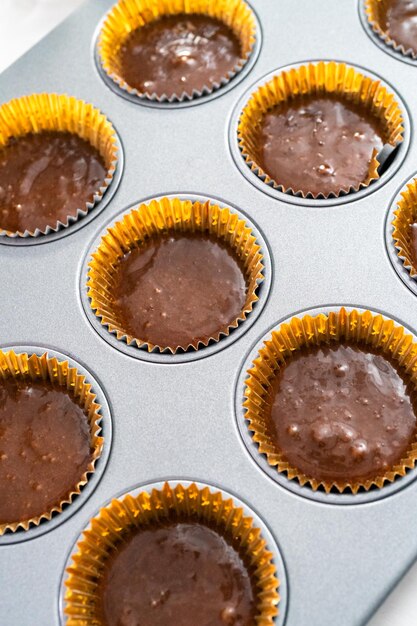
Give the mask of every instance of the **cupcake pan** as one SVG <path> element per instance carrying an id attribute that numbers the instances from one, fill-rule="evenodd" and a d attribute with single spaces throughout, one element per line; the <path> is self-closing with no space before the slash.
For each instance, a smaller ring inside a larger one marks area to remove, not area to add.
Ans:
<path id="1" fill-rule="evenodd" d="M 262 45 L 256 64 L 250 61 L 241 75 L 211 96 L 188 105 L 152 107 L 121 97 L 102 80 L 94 59 L 97 28 L 113 0 L 89 0 L 72 16 L 0 77 L 0 101 L 41 92 L 67 93 L 91 103 L 109 117 L 121 139 L 125 163 L 118 188 L 113 181 L 100 204 L 84 219 L 54 237 L 38 237 L 35 245 L 0 245 L 2 292 L 0 323 L 2 345 L 46 346 L 84 364 L 108 398 L 110 408 L 103 420 L 107 466 L 100 458 L 97 475 L 63 513 L 25 533 L 7 534 L 0 538 L 0 623 L 9 626 L 58 626 L 61 622 L 60 591 L 67 558 L 81 531 L 105 501 L 136 486 L 170 479 L 198 481 L 220 488 L 247 504 L 263 521 L 270 535 L 280 578 L 286 580 L 286 626 L 364 624 L 417 556 L 417 482 L 414 471 L 387 487 L 345 500 L 332 493 L 330 498 L 313 498 L 307 486 L 294 491 L 287 480 L 275 481 L 248 450 L 241 436 L 243 412 L 238 400 L 242 392 L 242 372 L 248 357 L 273 326 L 301 311 L 343 304 L 381 312 L 416 333 L 416 295 L 399 277 L 393 266 L 389 211 L 400 188 L 416 173 L 417 147 L 413 133 L 414 113 L 417 109 L 416 69 L 399 61 L 365 34 L 356 4 L 349 0 L 280 0 L 279 9 L 273 0 L 252 0 L 262 31 Z M 270 252 L 269 287 L 235 334 L 195 353 L 199 359 L 190 360 L 191 353 L 150 362 L 117 348 L 94 328 L 86 314 L 83 290 L 84 262 L 101 232 L 126 209 L 152 197 L 190 195 L 219 201 L 246 216 Z M 398 94 L 407 115 L 405 141 L 381 180 L 359 193 L 328 201 L 304 200 L 281 193 L 271 195 L 269 187 L 243 175 L 234 148 L 237 140 L 231 128 L 249 89 L 275 69 L 316 59 L 336 59 L 380 77 Z M 110 451 L 110 412 L 115 430 Z M 287 575 L 279 569 L 283 558 Z M 284 622 L 284 611 L 275 623 Z"/>

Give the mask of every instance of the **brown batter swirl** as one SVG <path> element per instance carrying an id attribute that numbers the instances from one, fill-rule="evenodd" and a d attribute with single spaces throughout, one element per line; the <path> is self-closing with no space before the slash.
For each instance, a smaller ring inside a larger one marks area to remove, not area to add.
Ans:
<path id="1" fill-rule="evenodd" d="M 404 457 L 416 435 L 416 417 L 411 396 L 397 366 L 379 353 L 348 344 L 331 344 L 297 351 L 282 370 L 277 380 L 271 413 L 268 419 L 268 427 L 277 446 L 291 466 L 308 477 L 326 481 L 361 481 L 385 474 Z"/>
<path id="2" fill-rule="evenodd" d="M 348 191 L 352 186 L 356 187 L 368 177 L 370 160 L 374 149 L 380 151 L 384 143 L 384 134 L 378 119 L 359 107 L 336 97 L 324 95 L 298 98 L 277 106 L 265 114 L 258 131 L 259 165 L 277 184 L 297 192 L 328 195 L 332 193 L 337 195 L 343 190 Z"/>
<path id="3" fill-rule="evenodd" d="M 123 257 L 116 268 L 114 295 L 114 306 L 120 320 L 120 326 L 133 337 L 163 347 L 186 347 L 191 343 L 211 338 L 238 318 L 245 304 L 247 287 L 245 277 L 238 260 L 231 248 L 213 237 L 197 233 L 173 233 L 164 237 L 151 240 L 143 247 L 134 249 Z"/>
<path id="4" fill-rule="evenodd" d="M 256 607 L 250 576 L 240 556 L 225 539 L 209 527 L 196 523 L 177 522 L 153 528 L 142 529 L 126 539 L 108 560 L 100 587 L 101 610 L 103 621 L 107 626 L 132 626 L 139 623 L 143 626 L 232 626 L 251 626 L 255 625 Z"/>
<path id="5" fill-rule="evenodd" d="M 92 458 L 88 420 L 82 409 L 63 388 L 44 382 L 18 382 L 12 378 L 0 381 L 0 524 L 29 520 L 46 513 L 66 499 L 81 480 Z"/>
<path id="6" fill-rule="evenodd" d="M 205 86 L 211 87 L 235 67 L 241 56 L 241 46 L 238 38 L 228 26 L 219 20 L 205 15 L 189 14 L 180 14 L 162 17 L 133 31 L 120 49 L 121 75 L 128 84 L 139 91 L 160 96 L 175 94 L 179 96 L 184 93 L 192 94 L 193 90 L 201 91 Z"/>
<path id="7" fill-rule="evenodd" d="M 48 225 L 55 227 L 58 220 L 66 224 L 68 216 L 75 216 L 78 209 L 85 209 L 87 201 L 91 201 L 106 178 L 106 168 L 99 152 L 85 140 L 74 134 L 66 132 L 45 131 L 36 134 L 32 133 L 16 138 L 11 138 L 5 147 L 0 150 L 0 228 L 13 232 L 44 230 Z"/>
<path id="8" fill-rule="evenodd" d="M 404 47 L 405 51 L 411 50 L 417 54 L 417 0 L 388 0 L 383 8 L 383 2 L 381 6 L 382 17 L 380 25 L 383 31 L 387 33 L 394 42 Z"/>

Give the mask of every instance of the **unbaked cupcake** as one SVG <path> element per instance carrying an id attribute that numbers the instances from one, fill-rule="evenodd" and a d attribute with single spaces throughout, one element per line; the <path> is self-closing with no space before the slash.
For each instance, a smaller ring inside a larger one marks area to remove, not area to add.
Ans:
<path id="1" fill-rule="evenodd" d="M 411 366 L 417 356 L 417 345 L 401 326 L 370 312 L 347 311 L 343 309 L 314 317 L 306 315 L 281 325 L 264 343 L 246 381 L 245 396 L 246 417 L 254 441 L 258 444 L 260 454 L 265 454 L 269 463 L 290 478 L 317 489 L 357 492 L 361 488 L 381 487 L 406 473 L 407 469 L 414 467 L 417 454 L 416 393 L 417 377 Z"/>
<path id="2" fill-rule="evenodd" d="M 94 312 L 118 339 L 148 350 L 175 352 L 199 348 L 220 340 L 245 320 L 258 298 L 256 291 L 263 279 L 263 256 L 255 237 L 243 220 L 230 210 L 208 202 L 194 202 L 177 198 L 162 198 L 140 206 L 124 216 L 103 237 L 89 264 L 88 281 L 88 295 Z"/>
<path id="3" fill-rule="evenodd" d="M 112 180 L 117 162 L 117 149 L 114 129 L 104 115 L 90 105 L 70 97 L 51 94 L 37 94 L 10 101 L 0 107 L 0 234 L 13 237 L 22 236 L 37 236 L 54 232 L 67 227 L 83 217 L 99 202 Z"/>
<path id="4" fill-rule="evenodd" d="M 250 56 L 255 42 L 256 26 L 254 15 L 244 0 L 228 0 L 218 3 L 207 0 L 176 1 L 134 0 L 119 0 L 106 17 L 98 39 L 99 60 L 104 70 L 118 86 L 129 93 L 145 99 L 170 102 L 188 100 L 208 94 L 226 84 L 244 67 Z"/>
<path id="5" fill-rule="evenodd" d="M 61 512 L 64 505 L 70 503 L 75 495 L 79 494 L 101 453 L 103 440 L 99 435 L 100 407 L 96 402 L 90 386 L 75 368 L 68 367 L 68 363 L 59 361 L 46 355 L 39 356 L 0 351 L 0 482 L 2 486 L 2 496 L 0 500 L 0 534 L 22 528 L 26 530 L 33 524 L 38 525 L 42 519 L 50 519 L 53 513 Z"/>
<path id="6" fill-rule="evenodd" d="M 250 169 L 265 183 L 279 190 L 304 197 L 319 198 L 335 197 L 364 188 L 379 177 L 379 155 L 385 145 L 393 149 L 403 140 L 402 112 L 393 95 L 378 81 L 361 74 L 356 70 L 342 63 L 330 62 L 318 62 L 283 71 L 261 86 L 251 95 L 240 115 L 238 126 L 238 141 L 242 156 Z"/>
<path id="7" fill-rule="evenodd" d="M 159 626 L 176 623 L 196 625 L 224 626 L 235 624 L 272 626 L 278 613 L 278 581 L 272 557 L 260 530 L 231 499 L 225 499 L 221 492 L 192 484 L 187 487 L 166 483 L 162 488 L 127 496 L 104 507 L 83 534 L 67 572 L 64 610 L 68 626 L 75 626 L 81 619 L 85 626 L 117 626 L 140 620 Z"/>

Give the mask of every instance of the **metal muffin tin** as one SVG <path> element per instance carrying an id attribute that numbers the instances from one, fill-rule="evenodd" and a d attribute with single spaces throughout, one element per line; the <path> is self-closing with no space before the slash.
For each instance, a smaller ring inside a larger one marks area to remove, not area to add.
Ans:
<path id="1" fill-rule="evenodd" d="M 417 483 L 412 472 L 395 483 L 395 488 L 384 487 L 377 500 L 351 497 L 348 507 L 335 497 L 323 502 L 306 496 L 308 487 L 296 490 L 272 478 L 254 460 L 241 438 L 243 412 L 237 398 L 242 392 L 240 377 L 248 356 L 273 325 L 304 309 L 327 309 L 330 303 L 356 303 L 358 307 L 378 310 L 417 333 L 416 296 L 398 276 L 391 261 L 387 216 L 397 192 L 416 170 L 417 150 L 413 129 L 417 103 L 416 70 L 366 35 L 360 19 L 361 6 L 349 0 L 252 0 L 263 33 L 258 60 L 227 88 L 188 106 L 149 107 L 120 96 L 103 81 L 94 59 L 97 28 L 113 0 L 89 0 L 69 19 L 0 76 L 0 102 L 37 91 L 67 93 L 92 103 L 109 117 L 120 137 L 125 162 L 119 186 L 112 185 L 102 203 L 77 225 L 52 238 L 42 237 L 17 245 L 0 245 L 2 297 L 0 307 L 1 345 L 43 346 L 84 364 L 108 399 L 113 431 L 107 466 L 100 460 L 101 481 L 91 482 L 62 515 L 40 525 L 38 533 L 6 535 L 0 539 L 0 624 L 7 626 L 57 626 L 61 623 L 60 596 L 66 561 L 76 540 L 98 509 L 115 495 L 168 478 L 199 481 L 219 487 L 246 503 L 265 524 L 285 591 L 287 626 L 352 626 L 363 625 L 417 556 Z M 264 241 L 271 257 L 269 295 L 255 307 L 233 342 L 222 339 L 214 350 L 205 347 L 195 360 L 164 357 L 164 362 L 149 362 L 118 350 L 95 331 L 86 313 L 80 289 L 85 273 L 84 261 L 100 231 L 123 211 L 147 198 L 171 194 L 214 198 L 246 215 Z M 360 67 L 391 85 L 410 113 L 406 131 L 410 145 L 393 163 L 378 185 L 337 202 L 304 201 L 282 194 L 271 196 L 265 186 L 251 184 L 232 157 L 236 111 L 250 87 L 272 71 L 312 59 L 336 59 Z M 283 624 L 285 610 L 275 623 Z"/>

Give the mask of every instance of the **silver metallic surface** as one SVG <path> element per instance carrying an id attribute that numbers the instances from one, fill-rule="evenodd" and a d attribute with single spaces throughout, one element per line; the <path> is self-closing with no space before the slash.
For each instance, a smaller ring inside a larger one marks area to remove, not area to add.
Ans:
<path id="1" fill-rule="evenodd" d="M 155 108 L 139 106 L 113 92 L 100 77 L 94 61 L 95 30 L 113 0 L 88 0 L 85 5 L 0 77 L 0 101 L 39 91 L 65 92 L 93 103 L 109 116 L 123 143 L 125 165 L 120 185 L 102 212 L 92 211 L 94 218 L 60 239 L 36 246 L 0 246 L 1 287 L 0 312 L 1 343 L 48 346 L 86 364 L 108 397 L 113 421 L 112 451 L 101 480 L 87 501 L 54 529 L 32 540 L 6 546 L 7 538 L 0 538 L 0 624 L 6 626 L 58 626 L 60 585 L 68 553 L 90 518 L 110 498 L 136 484 L 160 481 L 168 477 L 185 477 L 216 485 L 238 496 L 259 514 L 278 542 L 286 566 L 289 591 L 286 626 L 357 626 L 365 622 L 417 556 L 417 480 L 377 501 L 343 506 L 313 501 L 277 484 L 252 459 L 236 427 L 235 394 L 237 379 L 249 351 L 272 325 L 298 311 L 341 302 L 381 311 L 417 332 L 416 296 L 399 278 L 390 261 L 385 242 L 386 215 L 399 188 L 416 171 L 417 151 L 412 118 L 409 129 L 410 145 L 400 168 L 370 193 L 353 195 L 335 206 L 310 201 L 300 206 L 282 194 L 277 199 L 251 185 L 236 166 L 229 148 L 229 126 L 239 100 L 252 84 L 277 68 L 311 59 L 332 58 L 366 68 L 394 87 L 413 116 L 417 108 L 416 69 L 381 50 L 363 30 L 356 3 L 348 0 L 252 0 L 263 30 L 261 53 L 248 75 L 212 99 L 187 108 Z M 217 198 L 246 214 L 259 228 L 270 248 L 273 279 L 268 299 L 258 319 L 237 340 L 205 358 L 169 366 L 136 359 L 110 346 L 93 328 L 84 311 L 79 288 L 84 258 L 95 236 L 109 221 L 141 198 L 184 192 Z"/>

